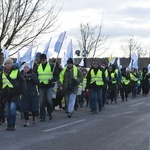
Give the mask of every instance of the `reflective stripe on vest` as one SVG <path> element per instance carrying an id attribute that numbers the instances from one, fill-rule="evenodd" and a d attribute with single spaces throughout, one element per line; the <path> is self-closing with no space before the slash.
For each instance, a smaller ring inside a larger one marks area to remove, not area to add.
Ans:
<path id="1" fill-rule="evenodd" d="M 48 84 L 50 79 L 54 78 L 53 77 L 51 66 L 50 67 L 49 61 L 46 65 L 45 69 L 43 70 L 42 64 L 41 63 L 38 67 L 37 73 L 38 71 L 38 78 L 41 84 L 42 81 L 44 84 Z"/>
<path id="2" fill-rule="evenodd" d="M 125 79 L 127 78 L 122 76 L 121 83 L 125 83 L 123 84 L 127 85 L 131 82 L 130 81 L 129 79 Z"/>
<path id="3" fill-rule="evenodd" d="M 5 74 L 3 72 L 2 75 L 2 89 L 3 89 L 7 86 L 10 88 L 14 88 L 14 87 L 11 83 L 7 78 Z M 18 74 L 18 70 L 14 70 L 10 73 L 9 77 L 12 79 L 16 79 Z"/>
<path id="4" fill-rule="evenodd" d="M 64 75 L 67 68 L 65 67 L 61 72 L 59 78 L 60 76 L 60 81 L 63 85 L 64 79 Z M 77 79 L 78 69 L 77 67 L 73 65 L 73 76 L 76 80 Z"/>
<path id="5" fill-rule="evenodd" d="M 102 77 L 102 71 L 100 70 L 99 69 L 96 75 L 95 74 L 93 68 L 91 71 L 91 80 L 90 84 L 93 84 L 91 83 L 96 82 L 96 85 L 104 85 L 104 83 Z"/>

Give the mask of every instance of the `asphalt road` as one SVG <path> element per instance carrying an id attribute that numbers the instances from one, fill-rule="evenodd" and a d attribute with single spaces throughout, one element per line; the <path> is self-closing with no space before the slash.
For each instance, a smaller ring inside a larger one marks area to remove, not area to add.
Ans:
<path id="1" fill-rule="evenodd" d="M 146 97 L 139 96 L 135 99 L 131 99 L 127 102 L 122 102 L 119 98 L 117 104 L 106 105 L 103 111 L 97 114 L 90 114 L 90 109 L 85 107 L 74 112 L 73 116 L 72 118 L 68 118 L 63 110 L 56 109 L 54 113 L 54 119 L 50 121 L 47 118 L 46 122 L 38 122 L 34 125 L 32 124 L 28 127 L 23 127 L 24 121 L 20 119 L 20 115 L 17 115 L 17 127 L 16 131 L 5 131 L 6 124 L 0 125 L 0 150 L 150 150 L 150 95 Z"/>

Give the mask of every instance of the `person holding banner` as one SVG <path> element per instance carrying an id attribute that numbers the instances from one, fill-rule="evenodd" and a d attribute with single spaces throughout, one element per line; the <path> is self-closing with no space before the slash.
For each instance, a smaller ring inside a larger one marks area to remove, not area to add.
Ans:
<path id="1" fill-rule="evenodd" d="M 58 70 L 54 65 L 47 61 L 47 58 L 45 54 L 41 54 L 40 57 L 40 63 L 35 70 L 35 74 L 36 73 L 40 83 L 39 84 L 38 86 L 39 90 L 40 107 L 40 122 L 45 122 L 46 118 L 46 113 L 45 106 L 47 103 L 47 109 L 49 117 L 49 120 L 52 120 L 53 118 L 53 105 L 52 100 L 53 88 L 55 84 L 55 83 L 58 79 L 59 78 L 59 74 Z"/>

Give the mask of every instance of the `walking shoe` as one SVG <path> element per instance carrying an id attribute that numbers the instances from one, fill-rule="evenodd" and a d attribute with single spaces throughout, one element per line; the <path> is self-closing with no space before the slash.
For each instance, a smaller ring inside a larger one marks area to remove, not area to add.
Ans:
<path id="1" fill-rule="evenodd" d="M 40 122 L 45 122 L 45 119 L 40 119 Z"/>
<path id="2" fill-rule="evenodd" d="M 24 127 L 28 127 L 29 125 L 29 120 L 25 120 Z"/>
<path id="3" fill-rule="evenodd" d="M 52 120 L 53 119 L 53 115 L 52 112 L 49 116 L 49 120 Z"/>
<path id="4" fill-rule="evenodd" d="M 4 129 L 8 131 L 9 130 L 11 130 L 11 126 L 10 125 L 6 125 L 8 126 Z"/>
<path id="5" fill-rule="evenodd" d="M 67 116 L 69 117 L 67 118 L 71 118 L 72 117 L 72 113 L 68 112 Z"/>
<path id="6" fill-rule="evenodd" d="M 97 111 L 92 111 L 91 114 L 97 114 Z"/>
<path id="7" fill-rule="evenodd" d="M 32 123 L 35 124 L 37 122 L 36 117 L 33 117 Z"/>
<path id="8" fill-rule="evenodd" d="M 15 125 L 11 125 L 11 129 L 9 130 L 14 130 L 12 131 L 16 130 L 16 126 Z"/>

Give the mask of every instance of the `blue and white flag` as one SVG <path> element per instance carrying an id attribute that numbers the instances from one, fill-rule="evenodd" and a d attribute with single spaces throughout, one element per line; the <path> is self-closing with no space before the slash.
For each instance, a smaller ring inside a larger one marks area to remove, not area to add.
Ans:
<path id="1" fill-rule="evenodd" d="M 20 64 L 21 64 L 21 59 L 19 51 L 17 53 L 17 58 L 16 62 Z"/>
<path id="2" fill-rule="evenodd" d="M 24 62 L 29 62 L 31 60 L 32 54 L 32 44 L 29 48 L 24 54 L 21 58 L 21 63 Z"/>
<path id="3" fill-rule="evenodd" d="M 63 42 L 66 34 L 66 30 L 65 32 L 62 32 L 59 36 L 55 44 L 54 49 L 55 52 L 59 53 L 61 49 Z"/>
<path id="4" fill-rule="evenodd" d="M 66 56 L 67 54 L 67 59 L 70 58 L 74 59 L 73 58 L 73 52 L 72 41 L 71 39 L 68 45 L 67 50 Z"/>
<path id="5" fill-rule="evenodd" d="M 132 68 L 138 69 L 138 54 L 134 53 L 131 57 L 133 61 L 132 64 Z"/>
<path id="6" fill-rule="evenodd" d="M 62 67 L 63 69 L 67 63 L 67 56 L 65 52 L 64 51 L 63 57 L 61 59 L 61 64 L 60 64 Z"/>
<path id="7" fill-rule="evenodd" d="M 50 39 L 46 45 L 45 46 L 45 50 L 44 48 L 43 54 L 48 55 L 48 52 L 50 44 L 52 38 L 50 38 Z"/>
<path id="8" fill-rule="evenodd" d="M 4 60 L 7 58 L 8 58 L 9 54 L 9 50 L 5 50 L 7 49 L 4 47 L 2 49 Z"/>

